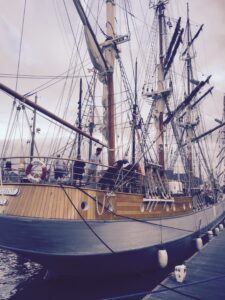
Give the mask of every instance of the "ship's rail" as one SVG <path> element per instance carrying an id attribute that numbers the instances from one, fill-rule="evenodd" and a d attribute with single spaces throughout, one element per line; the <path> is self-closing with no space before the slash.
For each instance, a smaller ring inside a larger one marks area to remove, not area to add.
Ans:
<path id="1" fill-rule="evenodd" d="M 128 165 L 124 166 L 122 160 L 117 162 L 111 167 L 102 164 L 98 164 L 81 160 L 57 157 L 35 157 L 31 158 L 27 156 L 21 157 L 5 157 L 0 160 L 1 175 L 2 183 L 25 183 L 27 184 L 31 183 L 51 185 L 58 185 L 62 184 L 70 186 L 82 186 L 95 189 L 120 191 L 122 192 L 142 194 L 144 187 L 144 176 L 139 172 L 137 166 Z"/>

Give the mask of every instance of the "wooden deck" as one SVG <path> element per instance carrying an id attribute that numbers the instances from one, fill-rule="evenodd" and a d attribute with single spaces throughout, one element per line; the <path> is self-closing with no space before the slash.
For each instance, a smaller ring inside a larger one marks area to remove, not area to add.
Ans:
<path id="1" fill-rule="evenodd" d="M 7 201 L 7 205 L 1 207 L 0 213 L 9 215 L 29 217 L 53 219 L 63 219 L 68 220 L 81 219 L 77 211 L 86 219 L 92 220 L 96 219 L 103 220 L 108 220 L 117 219 L 118 217 L 105 210 L 101 216 L 97 211 L 95 201 L 87 195 L 74 187 L 65 187 L 65 191 L 59 186 L 54 186 L 27 184 L 19 185 L 13 184 L 15 185 L 4 185 L 7 187 L 18 188 L 19 190 L 18 195 L 6 195 Z M 97 199 L 100 204 L 99 209 L 100 213 L 102 209 L 101 204 L 106 196 L 106 205 L 112 204 L 114 213 L 124 216 L 138 218 L 144 218 L 177 215 L 188 213 L 192 210 L 191 199 L 187 197 L 176 201 L 175 205 L 171 203 L 165 204 L 165 202 L 155 203 L 150 212 L 148 207 L 148 203 L 143 202 L 143 195 L 118 193 L 111 196 L 107 195 L 106 191 L 100 191 L 89 189 L 85 189 L 85 192 Z M 88 205 L 87 209 L 82 209 L 82 203 Z M 144 208 L 141 212 L 141 207 Z"/>
<path id="2" fill-rule="evenodd" d="M 221 233 L 202 248 L 202 249 L 186 262 L 187 272 L 187 277 L 183 283 L 177 283 L 174 277 L 170 276 L 166 279 L 152 291 L 152 293 L 144 297 L 143 300 L 171 300 L 194 299 L 210 300 L 215 299 L 225 299 L 225 229 L 219 232 Z"/>

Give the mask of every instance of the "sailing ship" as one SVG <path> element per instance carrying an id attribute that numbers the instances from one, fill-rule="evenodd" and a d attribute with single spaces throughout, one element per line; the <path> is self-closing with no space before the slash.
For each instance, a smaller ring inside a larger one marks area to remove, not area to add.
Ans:
<path id="1" fill-rule="evenodd" d="M 10 141 L 4 142 L 1 159 L 0 247 L 13 251 L 43 265 L 48 269 L 63 273 L 70 273 L 84 276 L 139 272 L 160 267 L 165 267 L 179 259 L 197 243 L 203 233 L 213 234 L 212 229 L 224 219 L 224 205 L 223 196 L 208 160 L 205 156 L 204 140 L 207 135 L 224 126 L 223 122 L 214 128 L 201 134 L 199 108 L 200 104 L 214 88 L 208 87 L 210 76 L 200 81 L 196 79 L 193 68 L 194 53 L 193 48 L 203 26 L 192 36 L 188 10 L 185 31 L 182 27 L 181 19 L 175 20 L 168 18 L 165 13 L 169 0 L 150 1 L 149 6 L 154 15 L 149 44 L 145 41 L 146 49 L 158 50 L 157 56 L 151 52 L 146 64 L 146 76 L 142 89 L 138 89 L 138 61 L 134 65 L 134 89 L 131 88 L 122 60 L 123 46 L 131 41 L 131 33 L 120 35 L 116 34 L 115 13 L 116 0 L 106 0 L 107 29 L 104 43 L 99 43 L 80 0 L 73 1 L 80 18 L 90 57 L 94 67 L 93 75 L 87 85 L 87 97 L 83 99 L 83 84 L 81 79 L 78 106 L 78 116 L 75 125 L 39 105 L 35 96 L 35 102 L 29 99 L 30 95 L 22 95 L 0 82 L 0 89 L 12 97 L 17 120 L 20 113 L 26 113 L 30 108 L 33 113 L 32 124 L 28 121 L 31 135 L 29 155 L 8 155 Z M 37 126 L 37 113 L 42 115 L 70 131 L 70 140 L 63 148 L 57 139 L 57 151 L 49 146 L 51 153 L 47 156 L 40 155 L 36 144 Z M 115 103 L 114 78 L 115 62 L 121 72 L 119 86 L 123 85 L 123 92 L 119 96 L 124 105 L 120 112 L 122 116 L 118 126 L 118 103 Z M 94 92 L 103 88 L 103 122 L 99 127 L 96 123 L 97 111 Z M 179 52 L 186 82 L 177 87 L 174 81 L 174 69 Z M 93 162 L 94 145 L 101 148 L 109 161 L 100 163 Z M 128 17 L 133 15 L 126 4 L 123 8 L 128 25 Z M 123 134 L 117 139 L 115 128 L 123 127 Z M 88 172 L 91 164 L 95 165 L 91 178 Z M 96 139 L 95 134 L 100 126 L 101 132 Z M 15 123 L 13 123 L 8 132 L 15 130 Z M 90 104 L 84 108 L 84 99 Z M 85 119 L 89 123 L 84 126 Z"/>

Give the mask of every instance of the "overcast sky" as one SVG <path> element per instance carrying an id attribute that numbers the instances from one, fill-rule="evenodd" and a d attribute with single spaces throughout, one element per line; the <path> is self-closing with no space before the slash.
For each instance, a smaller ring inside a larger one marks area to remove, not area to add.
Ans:
<path id="1" fill-rule="evenodd" d="M 60 11 L 63 7 L 61 0 L 27 0 L 20 68 L 20 74 L 57 75 L 66 71 L 69 61 L 69 54 L 71 53 L 73 41 L 69 25 L 62 21 L 65 16 L 65 10 L 61 16 Z M 192 24 L 199 28 L 199 25 L 204 24 L 203 34 L 201 36 L 201 41 L 196 43 L 196 47 L 198 51 L 198 66 L 201 74 L 208 75 L 212 74 L 211 84 L 215 86 L 215 90 L 214 95 L 207 100 L 205 106 L 209 108 L 208 119 L 212 121 L 215 117 L 222 118 L 222 100 L 225 89 L 225 57 L 224 53 L 225 45 L 225 0 L 189 0 L 191 18 Z M 22 19 L 24 4 L 24 0 L 0 0 L 0 34 L 1 38 L 0 57 L 0 81 L 8 85 L 12 88 L 15 88 L 15 79 L 7 79 L 2 77 L 2 73 L 11 74 L 15 74 L 17 69 L 18 61 L 18 52 L 20 40 Z M 4 94 L 0 93 L 0 116 L 1 136 L 7 120 L 7 114 L 11 106 L 11 101 Z M 187 0 L 170 0 L 170 10 L 173 15 L 182 15 L 184 21 L 186 12 L 186 4 Z M 56 93 L 60 93 L 62 85 L 56 85 L 53 90 L 41 93 L 39 103 L 45 105 L 55 100 Z M 31 90 L 44 81 L 20 79 L 18 83 L 18 92 L 25 93 Z M 79 30 L 80 22 L 73 5 L 72 0 L 66 0 L 67 5 L 73 23 L 74 35 Z M 143 6 L 148 4 L 148 0 L 134 0 L 135 6 L 139 3 Z M 98 0 L 93 0 L 91 5 L 97 5 Z M 137 11 L 133 11 L 134 15 L 140 13 Z M 88 1 L 81 1 L 85 3 Z"/>
<path id="2" fill-rule="evenodd" d="M 197 58 L 199 66 L 202 70 L 203 73 L 211 74 L 212 78 L 211 83 L 215 86 L 215 90 L 220 93 L 220 97 L 222 97 L 225 92 L 225 56 L 224 52 L 225 46 L 225 0 L 189 0 L 190 10 L 190 15 L 193 24 L 204 24 L 203 34 L 199 38 L 198 42 L 196 43 L 198 48 L 198 54 Z M 187 1 L 176 0 L 177 6 L 180 7 L 182 2 L 182 6 L 184 7 Z M 216 100 L 221 102 L 221 99 Z"/>

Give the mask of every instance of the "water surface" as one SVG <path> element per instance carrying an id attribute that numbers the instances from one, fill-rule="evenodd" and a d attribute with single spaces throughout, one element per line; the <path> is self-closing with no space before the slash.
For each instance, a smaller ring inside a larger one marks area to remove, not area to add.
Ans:
<path id="1" fill-rule="evenodd" d="M 135 274 L 129 277 L 105 278 L 87 278 L 65 277 L 59 277 L 49 280 L 44 280 L 46 270 L 41 266 L 9 251 L 0 251 L 0 300 L 63 300 L 81 299 L 82 300 L 107 299 L 116 297 L 120 298 L 127 294 L 126 299 L 140 299 L 168 274 L 169 270 L 152 274 L 147 273 L 143 274 Z M 143 296 L 135 294 L 143 292 Z"/>

